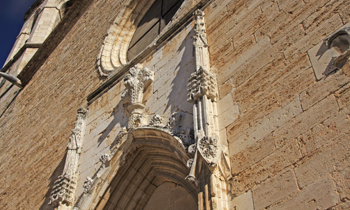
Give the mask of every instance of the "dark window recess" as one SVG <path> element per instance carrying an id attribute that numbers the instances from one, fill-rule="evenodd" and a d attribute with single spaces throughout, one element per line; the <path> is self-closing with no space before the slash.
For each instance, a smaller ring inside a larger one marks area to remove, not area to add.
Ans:
<path id="1" fill-rule="evenodd" d="M 128 48 L 127 56 L 128 60 L 132 60 L 136 56 L 143 50 L 156 38 L 169 22 L 181 5 L 184 0 L 156 0 L 155 2 L 148 11 L 142 19 L 137 27 L 137 28 L 129 45 L 129 50 Z"/>

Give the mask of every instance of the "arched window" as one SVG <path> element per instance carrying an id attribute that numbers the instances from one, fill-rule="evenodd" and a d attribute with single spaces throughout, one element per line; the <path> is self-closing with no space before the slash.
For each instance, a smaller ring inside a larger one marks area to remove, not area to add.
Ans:
<path id="1" fill-rule="evenodd" d="M 182 4 L 183 0 L 156 0 L 149 10 L 140 22 L 137 28 L 129 45 L 129 48 L 127 54 L 127 59 L 130 60 L 132 59 L 148 46 L 160 33 L 170 21 L 171 19 Z"/>

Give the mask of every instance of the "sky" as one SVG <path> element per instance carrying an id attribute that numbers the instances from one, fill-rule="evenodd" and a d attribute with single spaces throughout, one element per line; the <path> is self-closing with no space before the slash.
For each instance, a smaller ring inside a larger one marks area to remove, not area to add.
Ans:
<path id="1" fill-rule="evenodd" d="M 2 68 L 5 61 L 12 48 L 12 47 L 15 42 L 16 38 L 19 34 L 24 22 L 23 18 L 25 13 L 29 8 L 36 0 L 0 0 L 0 68 Z"/>

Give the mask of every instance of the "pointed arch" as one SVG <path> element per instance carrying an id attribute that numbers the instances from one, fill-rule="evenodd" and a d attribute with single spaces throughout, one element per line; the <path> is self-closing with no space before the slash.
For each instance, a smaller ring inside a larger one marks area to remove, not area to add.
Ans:
<path id="1" fill-rule="evenodd" d="M 130 132 L 121 139 L 120 146 L 116 149 L 108 167 L 94 184 L 89 194 L 85 194 L 84 197 L 78 205 L 81 209 L 143 209 L 156 189 L 163 184 L 168 182 L 175 183 L 185 189 L 192 198 L 195 203 L 197 203 L 198 190 L 194 183 L 184 180 L 189 172 L 187 165 L 188 157 L 180 139 L 171 135 L 169 132 L 161 129 L 147 127 L 149 128 L 138 128 Z"/>

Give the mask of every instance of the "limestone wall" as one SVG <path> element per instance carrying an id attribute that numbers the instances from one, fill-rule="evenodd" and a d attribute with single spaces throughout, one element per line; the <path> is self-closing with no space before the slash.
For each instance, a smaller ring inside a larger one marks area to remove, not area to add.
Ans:
<path id="1" fill-rule="evenodd" d="M 310 62 L 310 57 L 317 56 L 307 52 L 350 20 L 350 8 L 346 1 L 292 1 L 278 0 L 276 1 L 214 1 L 206 12 L 211 61 L 212 67 L 217 69 L 220 99 L 227 105 L 225 112 L 234 117 L 237 108 L 231 105 L 238 106 L 239 115 L 223 126 L 229 145 L 233 178 L 231 182 L 231 191 L 233 198 L 233 205 L 240 209 L 242 201 L 254 203 L 254 209 L 293 209 L 297 207 L 301 209 L 324 209 L 332 207 L 336 209 L 348 208 L 346 203 L 349 197 L 349 144 L 348 140 L 349 126 L 349 67 L 345 66 L 339 71 L 317 81 L 314 71 L 321 71 Z"/>
<path id="2" fill-rule="evenodd" d="M 266 0 L 244 1 L 214 0 L 205 9 L 211 68 L 216 72 L 219 88 L 218 112 L 221 139 L 227 139 L 233 177 L 230 182 L 231 207 L 238 209 L 293 209 L 297 206 L 301 209 L 348 209 L 350 204 L 349 179 L 349 107 L 350 67 L 347 62 L 339 71 L 317 78 L 315 72 L 319 71 L 312 60 L 314 49 L 325 38 L 350 21 L 350 7 L 347 1 L 323 0 Z M 79 19 L 39 69 L 29 83 L 18 95 L 0 120 L 0 209 L 50 209 L 48 201 L 53 183 L 62 172 L 69 136 L 74 125 L 76 110 L 80 107 L 90 107 L 79 167 L 80 176 L 76 196 L 83 192 L 82 184 L 87 176 L 92 176 L 98 169 L 100 156 L 109 150 L 121 128 L 126 126 L 127 122 L 121 97 L 124 87 L 122 79 L 88 106 L 87 96 L 107 80 L 99 76 L 96 67 L 96 59 L 106 35 L 120 9 L 120 1 L 95 1 L 83 0 L 77 8 L 82 9 Z M 194 71 L 194 62 L 192 40 L 193 23 L 189 23 L 166 43 L 142 61 L 142 65 L 154 70 L 156 79 L 145 94 L 146 114 L 160 114 L 166 120 L 176 110 L 192 115 L 192 105 L 186 101 L 188 76 Z"/>

